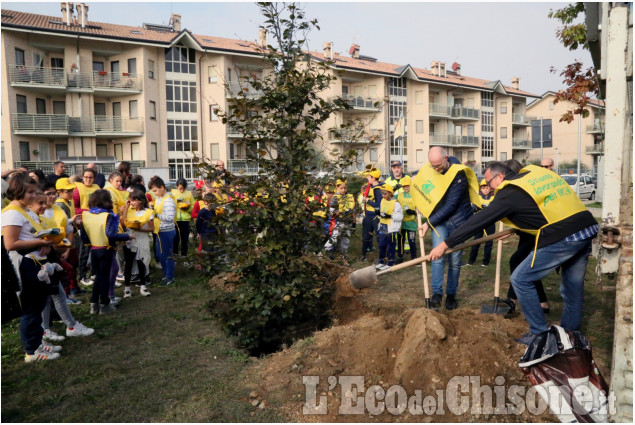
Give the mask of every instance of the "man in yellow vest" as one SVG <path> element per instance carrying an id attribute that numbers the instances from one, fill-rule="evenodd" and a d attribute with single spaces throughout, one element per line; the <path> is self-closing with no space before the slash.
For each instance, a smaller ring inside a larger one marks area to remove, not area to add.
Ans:
<path id="1" fill-rule="evenodd" d="M 419 228 L 423 236 L 431 226 L 433 247 L 437 246 L 450 234 L 473 214 L 471 202 L 480 207 L 480 198 L 478 194 L 478 182 L 472 170 L 460 163 L 458 159 L 448 155 L 443 147 L 431 147 L 428 156 L 429 162 L 422 167 L 412 181 L 410 191 L 417 207 L 427 221 Z M 460 273 L 461 251 L 447 255 L 448 267 L 448 272 L 445 292 L 446 296 L 445 306 L 448 311 L 457 308 L 456 297 Z M 431 264 L 433 294 L 431 302 L 433 306 L 440 306 L 443 296 L 444 264 L 444 257 L 440 257 Z"/>
<path id="2" fill-rule="evenodd" d="M 403 187 L 402 179 L 408 175 L 403 173 L 403 166 L 402 162 L 398 160 L 391 161 L 391 175 L 385 180 L 385 184 L 390 184 L 394 189 L 398 184 Z M 396 197 L 405 191 L 401 188 L 397 188 L 394 192 L 393 196 Z"/>
<path id="3" fill-rule="evenodd" d="M 520 264 L 511 275 L 511 281 L 531 330 L 516 341 L 529 346 L 537 334 L 546 331 L 548 327 L 534 282 L 541 279 L 560 266 L 562 279 L 560 290 L 564 303 L 561 326 L 567 330 L 579 330 L 582 316 L 584 285 L 584 280 L 592 239 L 600 228 L 594 218 L 564 180 L 551 171 L 532 165 L 523 168 L 519 174 L 515 174 L 502 162 L 489 163 L 484 175 L 487 184 L 495 190 L 494 199 L 487 208 L 475 215 L 457 229 L 429 254 L 432 259 L 441 257 L 446 250 L 466 240 L 477 231 L 500 220 L 509 225 L 535 237 L 535 249 Z"/>

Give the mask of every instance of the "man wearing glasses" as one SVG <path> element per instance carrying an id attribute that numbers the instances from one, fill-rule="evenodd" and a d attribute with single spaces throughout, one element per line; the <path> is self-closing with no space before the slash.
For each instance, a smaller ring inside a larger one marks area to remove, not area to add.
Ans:
<path id="1" fill-rule="evenodd" d="M 554 166 L 554 162 L 553 159 L 549 158 L 543 158 L 541 161 L 541 167 L 553 171 Z"/>
<path id="2" fill-rule="evenodd" d="M 443 147 L 431 147 L 428 156 L 429 162 L 421 168 L 412 182 L 411 192 L 420 211 L 427 220 L 424 224 L 419 227 L 421 235 L 425 235 L 429 228 L 433 227 L 432 236 L 433 247 L 437 246 L 459 226 L 467 220 L 473 213 L 471 206 L 469 187 L 473 185 L 474 196 L 478 196 L 478 184 L 472 170 L 460 163 L 458 159 L 448 155 Z M 460 273 L 461 250 L 447 256 L 448 263 L 448 273 L 445 293 L 446 297 L 445 306 L 447 310 L 454 310 L 457 306 L 456 296 Z M 431 265 L 433 295 L 431 301 L 432 306 L 440 306 L 443 296 L 444 264 L 443 256 L 439 256 Z M 468 182 L 468 175 L 472 181 Z"/>
<path id="3" fill-rule="evenodd" d="M 225 167 L 225 165 L 223 161 L 222 160 L 218 160 L 215 165 L 216 174 L 217 178 L 221 180 L 225 185 L 229 185 L 230 181 L 233 176 Z"/>
<path id="4" fill-rule="evenodd" d="M 524 315 L 530 326 L 530 331 L 515 341 L 529 346 L 536 335 L 547 330 L 548 325 L 542 310 L 534 281 L 541 280 L 560 265 L 562 280 L 560 290 L 564 303 L 561 326 L 567 330 L 579 330 L 582 316 L 584 280 L 592 240 L 599 228 L 597 222 L 564 180 L 554 173 L 532 165 L 526 167 L 518 175 L 501 162 L 493 162 L 488 165 L 484 175 L 488 185 L 495 190 L 494 199 L 487 208 L 472 217 L 453 232 L 429 254 L 431 259 L 440 258 L 446 250 L 466 240 L 478 230 L 500 221 L 523 232 L 534 236 L 536 248 L 520 263 L 511 275 L 512 285 L 523 308 Z"/>

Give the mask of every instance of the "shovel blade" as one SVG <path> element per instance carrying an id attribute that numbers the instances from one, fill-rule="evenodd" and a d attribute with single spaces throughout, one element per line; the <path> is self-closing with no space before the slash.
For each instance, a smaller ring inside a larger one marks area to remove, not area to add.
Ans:
<path id="1" fill-rule="evenodd" d="M 356 289 L 361 289 L 366 288 L 378 282 L 377 278 L 377 274 L 375 266 L 369 266 L 364 268 L 356 270 L 349 275 L 349 279 L 352 286 Z"/>
<path id="2" fill-rule="evenodd" d="M 509 306 L 503 303 L 496 303 L 493 305 L 482 305 L 482 307 L 480 313 L 483 314 L 497 314 L 505 316 L 505 315 L 509 314 L 510 310 Z"/>

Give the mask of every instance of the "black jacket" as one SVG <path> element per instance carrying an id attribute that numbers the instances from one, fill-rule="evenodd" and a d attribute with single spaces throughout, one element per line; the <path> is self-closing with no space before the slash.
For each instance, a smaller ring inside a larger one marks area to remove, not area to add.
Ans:
<path id="1" fill-rule="evenodd" d="M 467 178 L 464 172 L 460 171 L 456 175 L 446 192 L 444 196 L 434 209 L 428 220 L 430 224 L 434 227 L 447 221 L 451 220 L 454 226 L 459 226 L 467 220 L 473 213 L 471 206 L 469 195 Z M 450 164 L 461 164 L 457 158 L 450 156 L 448 160 Z"/>

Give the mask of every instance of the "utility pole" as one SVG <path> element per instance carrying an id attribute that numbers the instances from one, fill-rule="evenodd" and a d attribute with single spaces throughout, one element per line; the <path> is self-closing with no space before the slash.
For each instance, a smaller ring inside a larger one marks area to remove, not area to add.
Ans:
<path id="1" fill-rule="evenodd" d="M 580 195 L 580 188 L 581 168 L 580 164 L 581 158 L 581 116 L 582 115 L 578 114 L 578 134 L 577 157 L 577 175 L 578 183 L 576 186 L 576 191 L 579 198 Z"/>
<path id="2" fill-rule="evenodd" d="M 543 158 L 543 119 L 541 116 L 540 121 L 540 159 L 542 162 Z"/>

